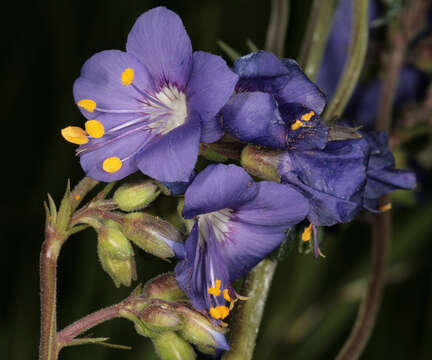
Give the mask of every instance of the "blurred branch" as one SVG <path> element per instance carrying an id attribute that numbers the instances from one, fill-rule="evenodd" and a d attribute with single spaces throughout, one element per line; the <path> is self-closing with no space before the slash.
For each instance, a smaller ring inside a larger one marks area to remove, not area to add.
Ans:
<path id="1" fill-rule="evenodd" d="M 267 32 L 265 46 L 266 50 L 272 52 L 279 57 L 283 57 L 284 51 L 284 47 L 288 23 L 289 13 L 289 0 L 272 0 L 271 11 Z"/>
<path id="2" fill-rule="evenodd" d="M 411 41 L 417 36 L 419 32 L 424 26 L 428 8 L 431 2 L 430 0 L 414 0 L 406 2 L 405 6 L 400 13 L 399 17 L 396 21 L 396 28 L 390 31 L 388 43 L 392 45 L 388 57 L 385 62 L 384 67 L 385 71 L 382 88 L 380 96 L 380 105 L 378 110 L 377 131 L 388 131 L 391 121 L 393 104 L 398 81 L 399 73 L 403 64 L 407 49 Z"/>
<path id="3" fill-rule="evenodd" d="M 377 215 L 373 226 L 372 249 L 371 270 L 366 293 L 360 305 L 356 320 L 350 335 L 335 360 L 345 360 L 358 359 L 362 353 L 369 339 L 375 324 L 377 314 L 381 301 L 384 282 L 384 275 L 391 228 L 391 213 L 388 211 Z M 386 198 L 382 201 L 389 201 Z"/>
<path id="4" fill-rule="evenodd" d="M 328 122 L 333 121 L 341 116 L 346 106 L 357 83 L 361 73 L 366 55 L 368 42 L 369 10 L 369 0 L 355 0 L 352 9 L 352 31 L 350 45 L 348 52 L 348 57 L 344 69 L 333 98 L 325 112 L 324 116 L 324 120 Z"/>
<path id="5" fill-rule="evenodd" d="M 308 77 L 313 81 L 318 71 L 327 42 L 332 22 L 333 14 L 337 4 L 338 0 L 329 0 L 327 1 L 315 0 L 312 5 L 312 9 L 310 13 L 306 33 L 300 53 L 299 58 L 299 63 Z"/>

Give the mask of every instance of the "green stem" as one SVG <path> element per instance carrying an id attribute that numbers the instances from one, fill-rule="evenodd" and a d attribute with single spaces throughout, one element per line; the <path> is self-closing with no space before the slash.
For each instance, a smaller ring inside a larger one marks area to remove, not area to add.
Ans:
<path id="1" fill-rule="evenodd" d="M 351 40 L 346 64 L 333 98 L 324 114 L 324 120 L 328 122 L 333 121 L 341 116 L 359 79 L 363 66 L 366 55 L 368 42 L 369 12 L 369 0 L 355 0 L 353 4 L 352 15 L 352 29 Z"/>
<path id="2" fill-rule="evenodd" d="M 240 303 L 235 312 L 235 319 L 231 331 L 230 344 L 231 350 L 223 356 L 223 360 L 245 360 L 252 359 L 256 341 L 260 326 L 268 294 L 277 265 L 276 261 L 265 259 L 252 270 L 246 279 L 242 289 L 242 295 L 248 297 L 248 300 Z"/>
<path id="3" fill-rule="evenodd" d="M 266 37 L 266 50 L 271 51 L 278 57 L 283 57 L 285 39 L 286 35 L 286 31 L 288 24 L 289 4 L 289 0 L 272 0 L 270 19 Z"/>
<path id="4" fill-rule="evenodd" d="M 299 63 L 308 77 L 313 81 L 318 71 L 327 42 L 330 31 L 334 11 L 338 0 L 329 0 L 325 1 L 319 0 L 315 0 L 312 5 L 312 9 L 310 13 L 306 33 L 300 53 L 299 58 Z"/>

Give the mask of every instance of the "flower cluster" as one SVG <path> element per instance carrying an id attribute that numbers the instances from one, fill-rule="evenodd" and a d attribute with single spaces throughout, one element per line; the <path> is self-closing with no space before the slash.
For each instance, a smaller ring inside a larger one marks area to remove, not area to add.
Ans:
<path id="1" fill-rule="evenodd" d="M 270 52 L 260 51 L 239 58 L 231 70 L 221 57 L 202 52 L 193 52 L 189 38 L 179 17 L 168 9 L 159 6 L 140 16 L 129 34 L 125 52 L 114 50 L 100 52 L 87 61 L 74 85 L 74 98 L 86 120 L 85 129 L 70 126 L 62 130 L 64 139 L 79 145 L 77 152 L 86 175 L 105 182 L 121 179 L 138 171 L 164 184 L 176 194 L 184 191 L 183 218 L 191 221 L 190 231 L 185 243 L 177 242 L 173 254 L 180 259 L 175 269 L 176 280 L 195 308 L 217 323 L 228 316 L 235 302 L 244 299 L 231 285 L 282 243 L 286 230 L 306 219 L 310 222 L 302 236 L 308 241 L 319 227 L 352 221 L 362 208 L 379 212 L 378 199 L 396 189 L 411 189 L 416 185 L 413 173 L 394 169 L 394 160 L 385 134 L 364 130 L 357 136 L 335 140 L 329 136 L 332 129 L 319 118 L 326 105 L 326 97 L 319 87 L 309 80 L 293 59 L 279 59 Z M 236 165 L 212 164 L 200 172 L 194 172 L 201 142 L 211 143 L 220 140 L 224 131 L 247 148 L 272 152 L 268 156 L 279 181 L 256 181 L 242 168 Z M 315 238 L 315 253 L 320 253 Z"/>

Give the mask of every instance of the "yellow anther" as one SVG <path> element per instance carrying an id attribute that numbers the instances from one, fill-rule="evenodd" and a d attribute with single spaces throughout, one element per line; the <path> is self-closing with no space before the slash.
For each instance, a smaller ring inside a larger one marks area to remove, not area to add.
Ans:
<path id="1" fill-rule="evenodd" d="M 66 141 L 79 145 L 86 144 L 88 141 L 88 139 L 85 132 L 82 128 L 73 126 L 69 126 L 61 130 L 61 134 Z"/>
<path id="2" fill-rule="evenodd" d="M 77 201 L 80 200 L 81 196 L 77 194 L 75 197 L 76 202 Z"/>
<path id="3" fill-rule="evenodd" d="M 211 307 L 209 310 L 209 312 L 212 317 L 216 319 L 222 319 L 226 318 L 229 314 L 230 311 L 229 310 L 227 306 L 219 306 L 215 307 Z"/>
<path id="4" fill-rule="evenodd" d="M 110 157 L 106 159 L 105 159 L 103 163 L 103 170 L 109 173 L 114 173 L 118 171 L 122 166 L 122 161 L 117 157 Z"/>
<path id="5" fill-rule="evenodd" d="M 96 102 L 92 100 L 88 99 L 82 99 L 76 104 L 80 107 L 83 108 L 89 112 L 91 113 L 94 112 L 94 111 L 96 107 Z"/>
<path id="6" fill-rule="evenodd" d="M 228 289 L 224 289 L 223 292 L 223 296 L 226 301 L 230 302 L 231 300 L 231 298 L 229 294 L 229 290 Z"/>
<path id="7" fill-rule="evenodd" d="M 388 204 L 385 204 L 381 206 L 380 206 L 379 210 L 382 212 L 386 212 L 390 210 L 391 210 L 392 206 L 392 204 L 390 203 L 386 203 Z"/>
<path id="8" fill-rule="evenodd" d="M 96 120 L 90 120 L 85 123 L 85 128 L 88 134 L 94 138 L 99 138 L 103 136 L 104 134 L 104 127 L 102 123 L 100 121 Z"/>
<path id="9" fill-rule="evenodd" d="M 303 123 L 299 120 L 297 119 L 295 123 L 291 125 L 291 129 L 294 130 L 296 130 L 302 127 L 303 125 Z"/>
<path id="10" fill-rule="evenodd" d="M 305 228 L 302 234 L 302 239 L 305 243 L 306 242 L 311 240 L 312 230 L 312 224 L 309 225 L 309 226 Z"/>
<path id="11" fill-rule="evenodd" d="M 221 280 L 216 280 L 214 287 L 208 288 L 208 293 L 215 296 L 220 296 L 221 292 L 220 288 L 221 286 Z"/>
<path id="12" fill-rule="evenodd" d="M 309 121 L 315 114 L 314 111 L 309 111 L 311 112 L 302 115 L 301 120 L 305 121 Z"/>
<path id="13" fill-rule="evenodd" d="M 126 86 L 131 85 L 134 79 L 134 70 L 131 68 L 126 68 L 123 72 L 121 76 L 121 80 L 123 84 L 124 85 Z"/>

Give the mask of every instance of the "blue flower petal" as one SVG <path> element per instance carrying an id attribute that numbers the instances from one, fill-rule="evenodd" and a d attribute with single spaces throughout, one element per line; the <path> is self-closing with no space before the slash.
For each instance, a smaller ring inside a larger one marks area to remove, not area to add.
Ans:
<path id="1" fill-rule="evenodd" d="M 203 124 L 202 141 L 207 142 L 213 142 L 219 140 L 222 135 L 222 129 L 216 115 L 225 104 L 232 94 L 238 79 L 237 75 L 229 69 L 222 57 L 199 51 L 193 53 L 193 67 L 190 79 L 186 89 L 186 94 L 190 111 L 195 111 L 199 113 Z"/>
<path id="2" fill-rule="evenodd" d="M 184 125 L 176 128 L 165 135 L 161 135 L 150 145 L 142 152 L 137 155 L 137 164 L 139 169 L 145 174 L 159 181 L 168 182 L 188 182 L 197 160 L 201 130 L 200 120 L 197 114 L 192 114 Z"/>
<path id="3" fill-rule="evenodd" d="M 312 110 L 319 115 L 322 113 L 326 104 L 326 97 L 322 91 L 312 82 L 307 77 L 294 60 L 290 59 L 281 59 L 282 63 L 284 64 L 288 71 L 287 81 L 285 86 L 277 93 L 277 99 L 280 104 L 287 103 L 298 103 Z"/>
<path id="4" fill-rule="evenodd" d="M 128 36 L 126 48 L 128 53 L 135 55 L 148 69 L 154 80 L 156 85 L 160 88 L 168 83 L 177 86 L 180 90 L 184 89 L 188 81 L 192 68 L 192 48 L 190 40 L 179 16 L 173 12 L 164 7 L 157 7 L 146 12 L 139 17 L 130 32 Z"/>
<path id="5" fill-rule="evenodd" d="M 241 168 L 235 165 L 212 164 L 208 166 L 196 176 L 194 180 L 187 190 L 185 196 L 185 203 L 183 213 L 184 218 L 191 218 L 197 215 L 211 212 L 227 208 L 236 208 L 241 205 L 252 200 L 256 195 L 258 190 L 256 185 L 250 176 Z"/>
<path id="6" fill-rule="evenodd" d="M 286 145 L 286 126 L 279 113 L 276 101 L 271 94 L 260 92 L 245 92 L 234 95 L 221 111 L 224 129 L 236 138 L 243 141 L 272 148 L 284 148 Z"/>

